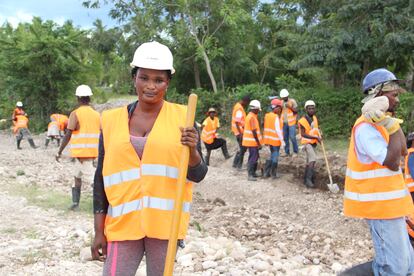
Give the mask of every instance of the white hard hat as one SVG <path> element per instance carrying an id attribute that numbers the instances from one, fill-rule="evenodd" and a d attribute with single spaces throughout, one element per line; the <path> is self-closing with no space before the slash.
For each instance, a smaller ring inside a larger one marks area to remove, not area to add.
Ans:
<path id="1" fill-rule="evenodd" d="M 87 85 L 79 85 L 76 89 L 75 95 L 79 97 L 90 96 L 94 95 L 93 94 L 91 88 Z"/>
<path id="2" fill-rule="evenodd" d="M 17 107 L 23 107 L 23 103 L 20 101 L 19 100 L 16 104 Z"/>
<path id="3" fill-rule="evenodd" d="M 148 42 L 140 45 L 136 50 L 134 54 L 133 60 L 130 64 L 131 67 L 137 67 L 150 69 L 161 70 L 170 70 L 172 75 L 176 71 L 173 67 L 173 57 L 171 52 L 168 47 L 164 45 L 157 42 Z"/>
<path id="4" fill-rule="evenodd" d="M 282 89 L 280 92 L 280 98 L 284 98 L 289 96 L 289 93 L 287 89 Z"/>
<path id="5" fill-rule="evenodd" d="M 261 110 L 261 103 L 257 100 L 252 100 L 249 105 L 251 109 L 257 109 Z"/>
<path id="6" fill-rule="evenodd" d="M 305 109 L 307 106 L 316 106 L 315 102 L 313 100 L 309 100 L 305 102 L 305 107 L 304 105 Z"/>

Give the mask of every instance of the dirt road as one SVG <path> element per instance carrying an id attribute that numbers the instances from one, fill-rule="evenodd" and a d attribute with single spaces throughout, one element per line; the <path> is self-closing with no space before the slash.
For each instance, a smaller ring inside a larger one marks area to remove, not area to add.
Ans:
<path id="1" fill-rule="evenodd" d="M 342 203 L 341 195 L 333 195 L 328 192 L 305 189 L 300 182 L 287 173 L 277 180 L 261 180 L 248 183 L 245 171 L 239 173 L 231 168 L 231 160 L 224 161 L 219 152 L 213 152 L 209 173 L 204 181 L 196 185 L 190 230 L 185 249 L 179 251 L 176 268 L 176 275 L 332 275 L 352 264 L 364 261 L 372 257 L 372 246 L 364 221 L 345 219 L 341 213 Z M 32 150 L 24 140 L 22 151 L 16 151 L 13 137 L 5 133 L 0 133 L 0 210 L 2 214 L 0 226 L 0 275 L 100 275 L 103 263 L 88 261 L 88 251 L 93 233 L 93 218 L 91 214 L 91 187 L 89 183 L 83 186 L 81 205 L 84 211 L 73 213 L 66 210 L 70 198 L 71 172 L 66 169 L 70 164 L 70 159 L 64 159 L 59 164 L 52 159 L 58 148 L 54 146 Z M 35 136 L 36 144 L 44 144 L 43 136 Z M 145 275 L 145 266 L 141 265 L 138 275 Z"/>

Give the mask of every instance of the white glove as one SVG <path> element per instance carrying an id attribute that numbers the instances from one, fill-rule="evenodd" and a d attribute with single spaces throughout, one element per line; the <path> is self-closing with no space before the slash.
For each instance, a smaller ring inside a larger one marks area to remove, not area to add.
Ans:
<path id="1" fill-rule="evenodd" d="M 368 122 L 376 123 L 381 121 L 385 119 L 387 110 L 388 110 L 389 106 L 389 101 L 387 97 L 385 96 L 379 96 L 381 97 L 376 97 L 372 99 L 365 103 L 361 110 L 363 115 Z"/>

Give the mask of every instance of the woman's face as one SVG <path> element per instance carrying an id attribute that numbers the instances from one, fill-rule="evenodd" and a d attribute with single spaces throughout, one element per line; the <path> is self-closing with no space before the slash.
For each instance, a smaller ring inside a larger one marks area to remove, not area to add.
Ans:
<path id="1" fill-rule="evenodd" d="M 158 103 L 158 102 L 163 100 L 167 89 L 169 84 L 169 80 L 167 72 L 163 70 L 158 70 L 142 68 L 139 68 L 136 75 L 135 82 L 136 92 L 140 101 L 150 104 Z"/>

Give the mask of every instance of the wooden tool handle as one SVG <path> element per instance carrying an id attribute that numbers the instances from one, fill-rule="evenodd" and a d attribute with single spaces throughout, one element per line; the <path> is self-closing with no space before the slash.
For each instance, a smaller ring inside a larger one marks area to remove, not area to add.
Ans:
<path id="1" fill-rule="evenodd" d="M 185 146 L 182 151 L 180 161 L 179 174 L 177 182 L 177 189 L 175 201 L 174 208 L 173 218 L 171 226 L 169 240 L 167 253 L 164 270 L 164 276 L 172 276 L 173 274 L 175 257 L 176 255 L 178 234 L 181 220 L 184 193 L 187 175 L 189 159 L 190 150 L 188 146 Z M 185 127 L 192 127 L 194 124 L 195 114 L 197 102 L 197 95 L 192 93 L 189 97 L 188 102 L 187 116 L 186 120 Z"/>

